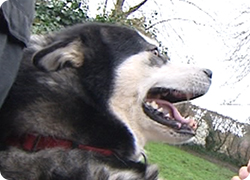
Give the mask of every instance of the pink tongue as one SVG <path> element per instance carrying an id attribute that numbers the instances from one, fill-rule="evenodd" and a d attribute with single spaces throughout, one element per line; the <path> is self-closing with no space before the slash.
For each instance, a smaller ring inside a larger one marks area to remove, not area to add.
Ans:
<path id="1" fill-rule="evenodd" d="M 186 119 L 182 117 L 177 109 L 174 105 L 167 101 L 156 99 L 149 99 L 146 101 L 154 101 L 161 107 L 168 109 L 171 117 L 180 122 L 184 124 L 191 124 L 193 120 L 189 119 Z"/>

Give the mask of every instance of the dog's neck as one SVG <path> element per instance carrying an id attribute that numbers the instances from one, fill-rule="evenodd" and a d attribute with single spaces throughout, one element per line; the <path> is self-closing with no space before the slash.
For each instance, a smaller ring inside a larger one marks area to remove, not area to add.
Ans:
<path id="1" fill-rule="evenodd" d="M 104 156 L 111 156 L 115 155 L 117 157 L 116 153 L 113 151 L 109 149 L 105 149 L 97 147 L 90 146 L 76 143 L 72 141 L 53 137 L 51 136 L 44 136 L 32 134 L 25 134 L 21 136 L 12 136 L 8 138 L 7 138 L 6 142 L 8 146 L 16 147 L 17 148 L 30 152 L 35 152 L 46 149 L 56 148 L 60 147 L 66 149 L 78 149 L 82 150 L 89 151 L 100 154 Z M 144 161 L 144 163 L 147 163 L 147 159 L 145 153 L 143 149 L 141 149 L 132 156 L 131 155 L 131 160 L 136 161 Z"/>
<path id="2" fill-rule="evenodd" d="M 9 146 L 13 146 L 30 152 L 35 152 L 49 148 L 54 148 L 59 147 L 67 149 L 81 149 L 83 150 L 95 152 L 106 156 L 110 156 L 114 154 L 114 152 L 113 151 L 108 149 L 104 149 L 87 145 L 79 144 L 75 142 L 68 140 L 57 138 L 50 136 L 46 136 L 31 134 L 25 134 L 21 136 L 12 136 L 8 138 L 6 142 Z"/>
<path id="3" fill-rule="evenodd" d="M 142 131 L 136 122 L 132 121 L 134 120 L 130 118 L 132 117 L 127 117 L 128 114 L 121 110 L 128 109 L 130 108 L 127 105 L 126 107 L 126 103 L 117 102 L 115 101 L 111 101 L 110 103 L 110 107 L 117 117 L 124 122 L 128 129 L 133 135 L 134 139 L 135 150 L 134 155 L 132 158 L 133 159 L 140 159 L 142 154 L 146 154 L 144 152 L 144 146 L 146 145 L 147 141 L 145 137 L 142 133 Z"/>

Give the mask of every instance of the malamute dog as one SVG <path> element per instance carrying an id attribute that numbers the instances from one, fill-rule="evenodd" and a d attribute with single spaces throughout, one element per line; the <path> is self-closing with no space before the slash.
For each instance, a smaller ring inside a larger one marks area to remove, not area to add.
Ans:
<path id="1" fill-rule="evenodd" d="M 30 45 L 26 48 L 17 78 L 0 112 L 0 170 L 3 176 L 10 180 L 154 180 L 158 179 L 157 167 L 140 160 L 145 156 L 143 148 L 146 143 L 150 141 L 178 144 L 185 142 L 195 135 L 196 122 L 183 118 L 173 104 L 179 102 L 196 98 L 206 93 L 210 85 L 212 73 L 210 70 L 184 65 L 175 65 L 159 53 L 157 44 L 131 28 L 113 25 L 90 23 L 76 25 L 60 32 L 41 36 L 33 36 L 30 41 Z"/>

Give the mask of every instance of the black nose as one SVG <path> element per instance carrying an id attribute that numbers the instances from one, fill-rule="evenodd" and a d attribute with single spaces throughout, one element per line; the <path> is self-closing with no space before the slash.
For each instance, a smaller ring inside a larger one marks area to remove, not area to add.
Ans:
<path id="1" fill-rule="evenodd" d="M 212 71 L 209 69 L 204 69 L 203 72 L 210 78 L 212 78 Z"/>

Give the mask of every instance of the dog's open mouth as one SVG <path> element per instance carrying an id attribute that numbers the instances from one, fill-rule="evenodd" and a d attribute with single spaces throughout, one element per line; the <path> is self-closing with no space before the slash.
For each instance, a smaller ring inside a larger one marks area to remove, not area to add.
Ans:
<path id="1" fill-rule="evenodd" d="M 183 134 L 195 135 L 195 131 L 197 124 L 191 119 L 186 119 L 180 115 L 179 111 L 177 109 L 172 103 L 175 103 L 190 100 L 198 97 L 203 95 L 204 94 L 183 93 L 183 92 L 171 89 L 160 88 L 156 87 L 158 88 L 151 88 L 148 93 L 144 101 L 143 105 L 143 109 L 146 115 L 156 122 L 169 127 L 175 130 L 175 132 Z"/>

